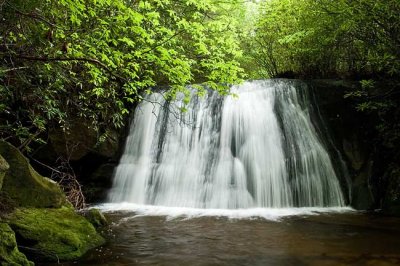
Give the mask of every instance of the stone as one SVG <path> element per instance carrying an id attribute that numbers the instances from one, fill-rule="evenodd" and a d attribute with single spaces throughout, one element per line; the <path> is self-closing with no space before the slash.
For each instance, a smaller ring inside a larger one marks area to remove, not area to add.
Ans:
<path id="1" fill-rule="evenodd" d="M 9 165 L 5 159 L 0 155 L 0 190 L 1 190 L 4 178 L 6 173 L 9 169 Z"/>
<path id="2" fill-rule="evenodd" d="M 101 211 L 95 208 L 93 208 L 88 210 L 83 214 L 86 219 L 96 228 L 100 228 L 104 227 L 108 225 L 108 221 L 107 220 Z"/>
<path id="3" fill-rule="evenodd" d="M 34 265 L 34 263 L 28 260 L 24 254 L 20 252 L 17 246 L 15 235 L 13 231 L 8 224 L 0 222 L 0 265 L 3 266 L 15 265 L 15 266 L 19 265 L 28 266 Z"/>
<path id="4" fill-rule="evenodd" d="M 356 209 L 361 210 L 370 210 L 375 208 L 376 202 L 373 194 L 371 185 L 369 181 L 372 175 L 373 163 L 371 159 L 365 166 L 364 168 L 360 170 L 358 174 L 353 177 L 352 188 L 352 193 L 351 206 Z"/>
<path id="5" fill-rule="evenodd" d="M 68 129 L 64 130 L 61 128 L 54 128 L 49 131 L 50 144 L 55 153 L 71 160 L 72 161 L 77 161 L 88 155 L 90 156 L 90 153 L 107 158 L 111 158 L 115 156 L 119 150 L 119 137 L 118 132 L 112 129 L 107 129 L 106 133 L 103 136 L 104 138 L 98 136 L 98 132 L 92 127 L 88 126 L 88 122 L 80 118 L 76 118 Z"/>
<path id="6" fill-rule="evenodd" d="M 83 187 L 83 191 L 88 202 L 100 202 L 104 201 L 107 197 L 107 191 L 111 188 L 112 184 L 112 180 L 114 171 L 117 165 L 116 163 L 106 163 L 97 168 L 95 171 L 82 181 Z"/>
<path id="7" fill-rule="evenodd" d="M 105 135 L 106 137 L 103 141 L 99 141 L 95 146 L 94 148 L 94 152 L 98 154 L 107 158 L 111 158 L 115 157 L 119 150 L 119 146 L 120 144 L 119 140 L 119 135 L 117 131 L 109 129 Z"/>
<path id="8" fill-rule="evenodd" d="M 396 216 L 400 216 L 400 169 L 399 167 L 395 167 L 389 171 L 388 178 L 388 183 L 386 195 L 385 194 L 383 205 L 383 212 L 388 215 Z"/>
<path id="9" fill-rule="evenodd" d="M 7 221 L 16 234 L 18 244 L 28 248 L 24 251 L 26 255 L 34 260 L 44 261 L 74 260 L 85 254 L 88 250 L 99 246 L 105 243 L 104 238 L 99 234 L 91 223 L 72 209 L 67 207 L 63 207 L 58 209 L 48 209 L 22 208 L 18 209 L 8 217 Z"/>
<path id="10" fill-rule="evenodd" d="M 4 192 L 15 202 L 16 206 L 25 207 L 53 207 L 57 208 L 69 204 L 63 192 L 57 183 L 47 178 L 42 176 L 35 171 L 20 151 L 9 143 L 0 140 L 0 153 L 8 163 L 10 168 L 5 174 L 3 182 L 2 192 Z"/>
<path id="11" fill-rule="evenodd" d="M 71 125 L 68 129 L 64 130 L 61 128 L 54 128 L 49 130 L 49 136 L 52 147 L 57 154 L 74 161 L 78 160 L 82 158 L 90 152 L 97 143 L 97 133 L 92 127 L 88 127 L 86 121 L 77 118 Z"/>

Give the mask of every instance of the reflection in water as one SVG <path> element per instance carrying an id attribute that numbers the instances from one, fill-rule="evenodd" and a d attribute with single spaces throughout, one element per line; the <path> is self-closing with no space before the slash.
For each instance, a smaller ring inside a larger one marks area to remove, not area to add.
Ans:
<path id="1" fill-rule="evenodd" d="M 333 214 L 323 214 L 315 216 L 295 216 L 283 218 L 279 221 L 270 221 L 263 219 L 232 219 L 212 217 L 204 217 L 192 219 L 168 219 L 164 216 L 134 216 L 134 214 L 125 212 L 108 213 L 108 218 L 113 221 L 109 235 L 109 242 L 106 246 L 91 252 L 81 261 L 64 265 L 151 265 L 396 265 L 400 263 L 400 219 L 380 217 L 357 213 Z"/>

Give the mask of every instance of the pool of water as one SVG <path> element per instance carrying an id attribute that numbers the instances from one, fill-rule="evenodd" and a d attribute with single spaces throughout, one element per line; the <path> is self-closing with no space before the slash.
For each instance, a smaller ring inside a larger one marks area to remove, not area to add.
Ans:
<path id="1" fill-rule="evenodd" d="M 154 213 L 135 210 L 128 211 L 108 209 L 106 216 L 112 223 L 106 234 L 109 242 L 104 246 L 89 252 L 79 261 L 57 264 L 37 264 L 41 265 L 196 265 L 396 265 L 400 264 L 400 218 L 383 217 L 379 215 L 351 211 L 337 212 L 298 212 L 293 215 L 276 215 L 269 218 L 255 215 L 242 216 L 216 215 L 168 215 L 162 212 Z"/>

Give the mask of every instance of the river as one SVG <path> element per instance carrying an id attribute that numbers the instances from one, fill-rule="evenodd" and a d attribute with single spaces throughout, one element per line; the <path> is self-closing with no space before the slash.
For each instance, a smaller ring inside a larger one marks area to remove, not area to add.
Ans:
<path id="1" fill-rule="evenodd" d="M 342 212 L 333 212 L 314 214 L 298 214 L 293 216 L 288 213 L 283 215 L 271 215 L 267 218 L 259 217 L 234 218 L 225 216 L 202 216 L 198 214 L 194 217 L 180 216 L 166 216 L 162 213 L 143 214 L 143 212 L 121 211 L 108 212 L 106 216 L 112 222 L 106 233 L 109 243 L 98 249 L 91 251 L 79 261 L 61 264 L 66 266 L 75 265 L 121 266 L 126 265 L 319 265 L 398 265 L 400 261 L 400 218 L 381 217 L 380 215 L 346 210 Z M 46 266 L 60 264 L 37 264 Z"/>

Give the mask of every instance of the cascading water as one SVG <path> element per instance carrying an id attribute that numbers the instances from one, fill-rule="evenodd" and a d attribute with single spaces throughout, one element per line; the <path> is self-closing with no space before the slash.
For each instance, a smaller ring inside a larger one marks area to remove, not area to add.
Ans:
<path id="1" fill-rule="evenodd" d="M 299 93 L 295 82 L 280 80 L 246 82 L 239 86 L 234 86 L 231 91 L 238 96 L 223 97 L 212 91 L 202 99 L 194 95 L 185 113 L 180 113 L 181 100 L 171 103 L 165 101 L 161 94 L 155 93 L 138 106 L 122 158 L 116 170 L 113 187 L 109 197 L 112 202 L 127 202 L 150 205 L 215 209 L 311 207 L 337 207 L 344 206 L 344 198 L 330 158 L 315 130 L 309 112 L 310 103 L 305 94 Z"/>

